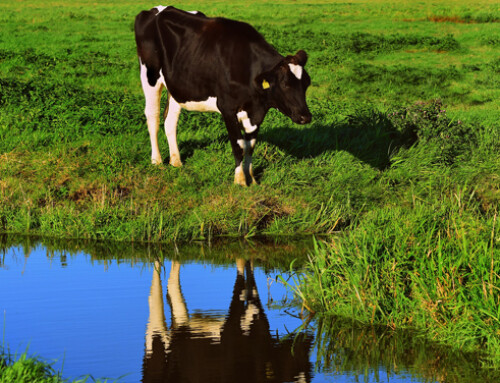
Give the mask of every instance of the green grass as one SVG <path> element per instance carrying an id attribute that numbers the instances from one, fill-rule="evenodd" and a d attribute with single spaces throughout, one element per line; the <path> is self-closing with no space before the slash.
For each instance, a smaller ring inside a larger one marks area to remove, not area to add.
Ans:
<path id="1" fill-rule="evenodd" d="M 471 350 L 485 349 L 490 364 L 500 362 L 498 281 L 500 176 L 500 61 L 499 4 L 490 0 L 471 3 L 460 0 L 448 2 L 331 1 L 183 2 L 179 7 L 200 10 L 209 15 L 229 17 L 251 22 L 281 53 L 288 54 L 304 48 L 310 56 L 306 67 L 313 81 L 307 96 L 314 122 L 300 127 L 274 110 L 269 113 L 262 126 L 253 161 L 259 185 L 244 189 L 233 185 L 233 161 L 225 130 L 219 115 L 191 113 L 181 114 L 178 140 L 184 168 L 150 165 L 150 145 L 145 121 L 133 32 L 134 15 L 157 4 L 130 1 L 78 2 L 36 1 L 0 3 L 0 231 L 7 232 L 90 239 L 163 242 L 228 237 L 319 235 L 328 243 L 313 255 L 310 273 L 301 288 L 306 303 L 318 311 L 331 312 L 389 326 L 426 328 L 434 339 Z M 159 138 L 164 159 L 168 152 L 166 138 Z"/>
<path id="2" fill-rule="evenodd" d="M 45 361 L 35 356 L 30 356 L 26 353 L 16 356 L 2 351 L 0 354 L 0 383 L 10 383 L 14 382 L 19 383 L 84 383 L 92 381 L 97 383 L 102 382 L 104 383 L 108 380 L 98 380 L 87 377 L 82 379 L 70 380 L 62 377 L 60 372 L 56 372 L 52 367 L 52 364 Z"/>
<path id="3" fill-rule="evenodd" d="M 63 382 L 63 379 L 46 363 L 35 358 L 30 358 L 25 354 L 21 355 L 20 357 L 13 361 L 10 356 L 2 355 L 0 357 L 0 382 L 4 383 L 11 382 L 39 382 L 56 383 Z"/>
<path id="4" fill-rule="evenodd" d="M 483 179 L 483 204 L 492 205 L 498 203 L 498 127 L 499 113 L 497 5 L 492 2 L 471 6 L 458 2 L 452 7 L 383 3 L 329 3 L 261 2 L 252 6 L 245 3 L 186 3 L 183 7 L 250 21 L 284 54 L 303 48 L 310 54 L 308 69 L 314 82 L 307 96 L 314 116 L 313 124 L 301 128 L 273 110 L 263 124 L 254 158 L 259 188 L 242 189 L 232 186 L 233 162 L 224 126 L 218 115 L 183 113 L 179 126 L 179 143 L 184 169 L 149 165 L 150 150 L 133 37 L 133 16 L 151 4 L 116 2 L 66 4 L 33 2 L 2 4 L 2 34 L 0 38 L 0 228 L 4 231 L 67 237 L 102 238 L 139 241 L 187 240 L 222 235 L 228 236 L 323 234 L 346 228 L 369 212 L 387 208 L 397 197 L 402 205 L 407 202 L 410 184 L 424 185 L 447 174 L 451 182 L 432 191 L 438 195 L 451 194 L 454 186 L 466 185 L 471 189 Z M 448 111 L 438 125 L 463 123 L 463 130 L 472 140 L 456 140 L 446 145 L 454 154 L 453 166 L 440 159 L 440 141 L 431 139 L 432 125 L 424 140 L 387 114 L 419 102 L 440 99 Z M 462 18 L 468 22 L 430 22 L 431 15 Z M 166 159 L 168 151 L 166 140 L 160 136 L 161 149 Z M 299 23 L 290 15 L 300 13 Z"/>
<path id="5" fill-rule="evenodd" d="M 417 202 L 415 217 L 411 221 L 404 208 L 394 208 L 384 214 L 372 215 L 362 227 L 325 243 L 318 244 L 311 256 L 307 271 L 295 279 L 297 295 L 303 299 L 305 307 L 310 310 L 354 319 L 360 323 L 384 325 L 394 329 L 409 328 L 424 330 L 428 337 L 443 344 L 450 344 L 459 349 L 477 353 L 485 366 L 498 367 L 500 360 L 500 266 L 498 262 L 500 251 L 495 243 L 498 239 L 498 224 L 496 216 L 485 222 L 477 222 L 468 214 L 460 220 L 450 212 L 436 204 L 434 214 L 422 206 L 429 201 Z M 462 195 L 462 203 L 470 196 Z M 457 191 L 457 200 L 462 192 Z"/>

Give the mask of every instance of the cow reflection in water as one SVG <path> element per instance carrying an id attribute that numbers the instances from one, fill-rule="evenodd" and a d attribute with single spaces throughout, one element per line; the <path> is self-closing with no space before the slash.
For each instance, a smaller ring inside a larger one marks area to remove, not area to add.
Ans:
<path id="1" fill-rule="evenodd" d="M 307 382 L 311 381 L 309 355 L 312 339 L 302 334 L 295 338 L 281 340 L 270 334 L 270 327 L 258 295 L 251 265 L 243 260 L 237 260 L 237 274 L 229 311 L 226 317 L 218 318 L 189 315 L 181 290 L 179 273 L 181 264 L 173 260 L 167 286 L 167 299 L 170 306 L 172 315 L 170 328 L 167 327 L 164 311 L 163 295 L 160 275 L 161 263 L 155 264 L 149 301 L 150 315 L 146 335 L 146 345 L 143 367 L 143 382 L 174 382 L 178 383 L 193 382 Z"/>

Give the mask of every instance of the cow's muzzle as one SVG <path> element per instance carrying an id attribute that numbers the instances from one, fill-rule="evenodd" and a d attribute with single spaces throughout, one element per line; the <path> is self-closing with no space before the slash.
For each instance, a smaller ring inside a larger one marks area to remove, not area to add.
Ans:
<path id="1" fill-rule="evenodd" d="M 303 113 L 296 116 L 292 119 L 295 123 L 303 125 L 311 122 L 312 116 L 310 112 L 305 112 L 307 113 Z"/>
<path id="2" fill-rule="evenodd" d="M 310 123 L 312 118 L 311 114 L 306 114 L 308 115 L 304 115 L 300 116 L 299 124 L 306 124 Z"/>

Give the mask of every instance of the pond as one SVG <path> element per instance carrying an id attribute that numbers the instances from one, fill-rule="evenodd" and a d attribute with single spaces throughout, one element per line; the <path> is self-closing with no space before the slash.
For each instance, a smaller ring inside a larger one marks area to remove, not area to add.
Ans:
<path id="1" fill-rule="evenodd" d="M 192 244 L 184 247 L 109 243 L 71 242 L 0 236 L 0 305 L 3 334 L 2 344 L 12 353 L 28 352 L 54 362 L 54 369 L 63 371 L 63 376 L 71 379 L 89 375 L 94 378 L 120 378 L 119 382 L 387 382 L 457 382 L 496 381 L 494 372 L 480 370 L 477 360 L 436 345 L 413 333 L 397 333 L 384 329 L 367 328 L 334 318 L 309 318 L 300 312 L 300 305 L 283 284 L 277 281 L 278 274 L 288 279 L 292 259 L 299 267 L 309 250 L 310 243 L 291 244 L 236 242 L 225 244 Z"/>

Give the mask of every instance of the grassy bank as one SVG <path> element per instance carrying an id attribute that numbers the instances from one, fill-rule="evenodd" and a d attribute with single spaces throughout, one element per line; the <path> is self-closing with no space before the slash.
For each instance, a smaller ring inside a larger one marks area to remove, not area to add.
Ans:
<path id="1" fill-rule="evenodd" d="M 310 260 L 308 270 L 293 281 L 298 295 L 303 299 L 305 307 L 309 310 L 353 319 L 361 324 L 383 325 L 393 329 L 409 328 L 424 331 L 429 338 L 461 350 L 475 353 L 484 366 L 498 368 L 500 364 L 500 254 L 498 247 L 498 224 L 497 217 L 482 223 L 471 220 L 459 221 L 453 218 L 448 221 L 442 219 L 439 212 L 433 215 L 421 209 L 418 219 L 409 220 L 403 209 L 394 209 L 384 215 L 373 216 L 363 227 L 344 235 L 339 239 L 317 244 Z"/>
<path id="2" fill-rule="evenodd" d="M 179 145 L 184 167 L 151 166 L 149 140 L 145 122 L 133 33 L 133 19 L 139 11 L 158 4 L 143 2 L 61 2 L 34 0 L 0 5 L 0 231 L 54 236 L 139 241 L 162 241 L 204 239 L 216 236 L 289 235 L 306 234 L 329 235 L 341 231 L 341 239 L 327 239 L 313 256 L 310 273 L 299 289 L 313 310 L 342 314 L 367 322 L 427 328 L 436 340 L 488 353 L 490 362 L 500 364 L 499 256 L 498 209 L 500 198 L 500 63 L 499 5 L 493 1 L 468 2 L 456 0 L 439 5 L 432 2 L 336 1 L 183 2 L 180 7 L 251 22 L 283 55 L 305 48 L 310 57 L 307 67 L 313 81 L 308 96 L 314 121 L 308 126 L 297 126 L 276 111 L 270 112 L 263 123 L 253 160 L 259 185 L 245 189 L 232 185 L 233 161 L 224 126 L 218 115 L 182 113 L 179 125 Z M 165 159 L 169 150 L 163 136 L 159 144 Z"/>

